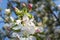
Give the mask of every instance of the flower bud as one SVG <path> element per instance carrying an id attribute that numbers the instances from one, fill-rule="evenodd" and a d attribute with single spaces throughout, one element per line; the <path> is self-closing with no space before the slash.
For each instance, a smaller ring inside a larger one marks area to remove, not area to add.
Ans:
<path id="1" fill-rule="evenodd" d="M 31 10 L 33 6 L 33 4 L 28 4 L 29 11 L 30 10 Z"/>
<path id="2" fill-rule="evenodd" d="M 22 3 L 22 6 L 25 7 L 27 5 L 24 3 Z"/>
<path id="3" fill-rule="evenodd" d="M 15 7 L 14 9 L 17 15 L 18 15 L 23 11 L 21 11 L 17 8 Z"/>

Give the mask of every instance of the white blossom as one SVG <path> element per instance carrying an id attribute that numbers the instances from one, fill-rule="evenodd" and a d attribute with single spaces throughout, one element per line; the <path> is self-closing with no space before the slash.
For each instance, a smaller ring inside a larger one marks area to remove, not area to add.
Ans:
<path id="1" fill-rule="evenodd" d="M 34 20 L 34 18 L 30 19 L 30 22 L 33 22 Z"/>
<path id="2" fill-rule="evenodd" d="M 33 36 L 30 36 L 26 38 L 24 37 L 25 38 L 21 37 L 20 36 L 20 40 L 35 40 L 37 39 Z"/>
<path id="3" fill-rule="evenodd" d="M 21 36 L 22 38 L 23 36 L 22 30 L 21 32 L 13 32 L 11 35 L 11 37 L 18 37 L 20 40 Z"/>
<path id="4" fill-rule="evenodd" d="M 14 32 L 13 32 L 11 36 L 11 37 L 15 38 L 13 37 L 17 38 L 16 37 L 20 40 L 20 35 L 18 33 Z"/>
<path id="5" fill-rule="evenodd" d="M 28 32 L 26 33 L 33 34 L 35 33 L 35 27 L 34 29 L 35 25 L 33 22 L 34 19 L 29 20 L 29 18 L 25 15 L 23 18 L 24 24 L 25 24 L 23 28 L 21 29 Z M 31 30 L 32 30 L 32 31 L 31 32 Z"/>
<path id="6" fill-rule="evenodd" d="M 35 27 L 36 32 L 40 32 L 41 34 L 44 30 L 43 27 Z"/>
<path id="7" fill-rule="evenodd" d="M 20 40 L 28 40 L 28 38 L 25 38 L 21 37 Z"/>
<path id="8" fill-rule="evenodd" d="M 36 33 L 35 32 L 35 31 L 34 27 L 32 27 L 27 25 L 24 27 L 22 27 L 22 30 L 27 31 L 27 33 L 32 34 Z M 32 30 L 32 31 L 31 32 L 31 30 Z"/>
<path id="9" fill-rule="evenodd" d="M 35 27 L 35 25 L 32 21 L 30 24 L 30 26 Z"/>
<path id="10" fill-rule="evenodd" d="M 10 9 L 5 9 L 6 14 L 9 14 L 11 12 Z"/>
<path id="11" fill-rule="evenodd" d="M 33 27 L 35 27 L 35 24 L 33 22 L 34 18 L 30 19 L 29 21 L 29 19 L 26 21 L 25 22 L 26 25 Z"/>
<path id="12" fill-rule="evenodd" d="M 14 27 L 11 29 L 15 30 L 19 30 L 21 27 L 16 26 L 18 27 Z"/>
<path id="13" fill-rule="evenodd" d="M 15 33 L 14 31 L 11 36 L 12 37 L 16 37 L 17 35 L 16 31 Z"/>
<path id="14" fill-rule="evenodd" d="M 27 22 L 28 20 L 29 22 L 29 19 L 27 15 L 24 15 L 23 17 L 23 21 Z"/>
<path id="15" fill-rule="evenodd" d="M 21 22 L 21 20 L 16 20 L 16 24 L 18 24 L 18 26 Z"/>
<path id="16" fill-rule="evenodd" d="M 28 40 L 36 40 L 36 37 L 32 36 L 30 36 L 29 35 Z"/>
<path id="17" fill-rule="evenodd" d="M 23 27 L 20 23 L 18 26 L 11 28 L 14 30 L 19 30 Z"/>

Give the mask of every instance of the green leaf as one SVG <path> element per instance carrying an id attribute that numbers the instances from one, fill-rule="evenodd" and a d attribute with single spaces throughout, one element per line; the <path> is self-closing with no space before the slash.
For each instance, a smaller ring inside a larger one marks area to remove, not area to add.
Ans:
<path id="1" fill-rule="evenodd" d="M 27 8 L 25 7 L 23 7 L 22 11 L 24 14 L 27 13 Z"/>
<path id="2" fill-rule="evenodd" d="M 29 13 L 26 13 L 26 14 L 30 19 L 34 17 Z"/>

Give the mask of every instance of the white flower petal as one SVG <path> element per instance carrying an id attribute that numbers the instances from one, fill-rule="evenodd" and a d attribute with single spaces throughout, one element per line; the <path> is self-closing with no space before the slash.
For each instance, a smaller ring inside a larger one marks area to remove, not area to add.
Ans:
<path id="1" fill-rule="evenodd" d="M 17 35 L 17 33 L 13 32 L 15 33 L 12 33 L 11 37 L 16 37 Z"/>
<path id="2" fill-rule="evenodd" d="M 8 15 L 10 13 L 10 9 L 5 9 L 5 11 Z"/>
<path id="3" fill-rule="evenodd" d="M 10 18 L 13 23 L 14 19 L 11 15 L 10 17 Z"/>
<path id="4" fill-rule="evenodd" d="M 21 22 L 21 20 L 16 20 L 16 24 L 20 24 Z"/>
<path id="5" fill-rule="evenodd" d="M 14 27 L 11 29 L 16 30 L 18 30 L 22 28 L 20 27 L 16 26 L 18 27 Z"/>
<path id="6" fill-rule="evenodd" d="M 34 18 L 33 18 L 29 20 L 31 21 L 30 22 L 34 21 Z"/>
<path id="7" fill-rule="evenodd" d="M 28 37 L 29 40 L 35 40 L 37 39 L 33 36 Z"/>
<path id="8" fill-rule="evenodd" d="M 23 17 L 23 21 L 29 21 L 29 20 L 28 16 L 24 15 Z"/>
<path id="9" fill-rule="evenodd" d="M 43 32 L 44 31 L 43 27 L 35 27 L 35 30 L 38 32 Z"/>
<path id="10" fill-rule="evenodd" d="M 21 37 L 20 40 L 28 40 L 28 38 L 25 38 Z"/>
<path id="11" fill-rule="evenodd" d="M 43 27 L 38 28 L 40 29 L 40 32 L 43 32 L 44 31 Z"/>
<path id="12" fill-rule="evenodd" d="M 35 28 L 30 26 L 31 27 L 28 26 L 24 26 L 26 27 L 22 27 L 22 30 L 27 31 L 27 33 L 32 34 L 36 33 L 35 32 Z"/>

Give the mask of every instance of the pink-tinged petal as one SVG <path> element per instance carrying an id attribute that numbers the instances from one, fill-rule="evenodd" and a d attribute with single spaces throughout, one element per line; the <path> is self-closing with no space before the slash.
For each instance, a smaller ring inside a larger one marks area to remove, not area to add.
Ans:
<path id="1" fill-rule="evenodd" d="M 33 4 L 28 4 L 28 8 L 31 10 L 33 6 Z"/>
<path id="2" fill-rule="evenodd" d="M 33 6 L 33 4 L 29 4 L 28 6 L 32 8 Z"/>
<path id="3" fill-rule="evenodd" d="M 41 31 L 38 29 L 36 29 L 36 33 L 39 32 Z"/>
<path id="4" fill-rule="evenodd" d="M 21 5 L 25 7 L 27 5 L 25 3 L 21 3 L 23 4 Z"/>

